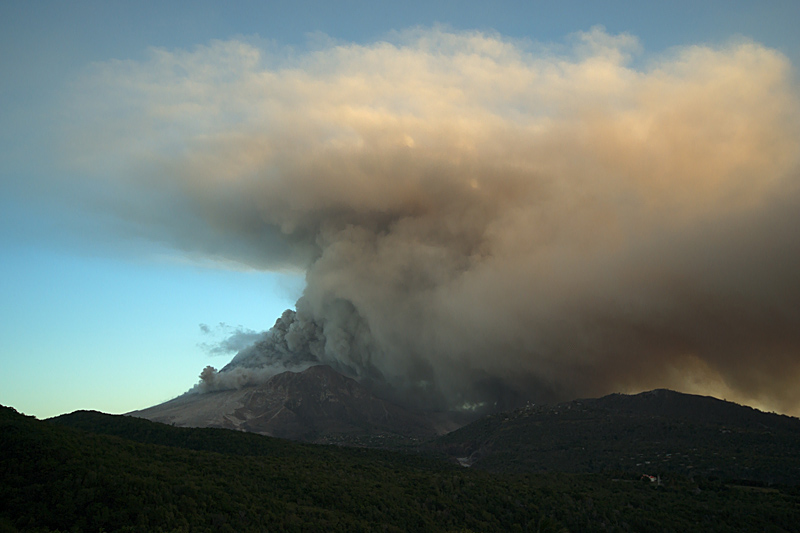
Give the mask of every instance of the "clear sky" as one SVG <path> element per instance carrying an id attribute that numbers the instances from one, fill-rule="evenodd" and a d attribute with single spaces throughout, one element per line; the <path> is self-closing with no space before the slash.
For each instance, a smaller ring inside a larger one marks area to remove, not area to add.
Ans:
<path id="1" fill-rule="evenodd" d="M 82 408 L 119 413 L 147 407 L 174 397 L 193 386 L 205 365 L 223 366 L 232 354 L 211 354 L 208 347 L 239 329 L 261 331 L 269 328 L 284 309 L 292 307 L 304 288 L 304 272 L 285 264 L 240 261 L 242 254 L 182 249 L 180 238 L 131 229 L 125 213 L 99 209 L 84 200 L 126 194 L 122 189 L 103 192 L 104 182 L 84 179 L 85 167 L 71 158 L 73 134 L 65 124 L 75 120 L 75 100 L 92 98 L 84 82 L 96 75 L 96 68 L 149 60 L 153 47 L 175 53 L 234 39 L 261 43 L 266 47 L 305 49 L 330 39 L 339 43 L 373 44 L 398 31 L 442 26 L 453 32 L 476 30 L 492 35 L 560 46 L 572 35 L 601 25 L 610 36 L 625 33 L 636 37 L 643 53 L 633 61 L 643 61 L 677 46 L 718 44 L 745 37 L 784 54 L 796 70 L 800 60 L 800 4 L 794 0 L 751 2 L 729 0 L 656 2 L 627 1 L 493 2 L 191 2 L 38 2 L 7 0 L 0 4 L 0 393 L 0 403 L 42 418 Z M 114 115 L 109 114 L 107 127 L 114 128 Z M 87 195 L 84 188 L 98 188 Z"/>

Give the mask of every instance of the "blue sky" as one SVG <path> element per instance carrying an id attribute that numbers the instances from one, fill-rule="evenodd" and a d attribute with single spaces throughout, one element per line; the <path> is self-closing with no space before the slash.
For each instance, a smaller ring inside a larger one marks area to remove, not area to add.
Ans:
<path id="1" fill-rule="evenodd" d="M 384 39 L 389 32 L 442 25 L 454 31 L 477 30 L 505 37 L 561 45 L 573 34 L 600 25 L 611 35 L 627 32 L 639 39 L 641 61 L 677 46 L 720 43 L 744 37 L 785 54 L 796 69 L 800 59 L 800 38 L 796 30 L 800 9 L 795 1 L 627 2 L 416 2 L 195 2 L 190 9 L 185 2 L 30 2 L 10 0 L 0 4 L 0 344 L 0 403 L 42 418 L 84 408 L 119 414 L 168 400 L 192 387 L 204 365 L 223 366 L 231 355 L 211 355 L 201 346 L 225 336 L 218 324 L 260 331 L 269 328 L 282 310 L 292 307 L 302 291 L 304 273 L 295 267 L 256 268 L 176 246 L 173 239 L 113 229 L 120 223 L 113 215 L 82 204 L 71 182 L 82 170 L 69 163 L 69 132 L 63 129 L 76 89 L 94 64 L 110 65 L 116 60 L 146 61 L 153 47 L 176 51 L 236 38 L 304 49 L 327 36 L 340 43 L 370 44 Z M 202 333 L 200 324 L 209 325 L 217 336 Z"/>

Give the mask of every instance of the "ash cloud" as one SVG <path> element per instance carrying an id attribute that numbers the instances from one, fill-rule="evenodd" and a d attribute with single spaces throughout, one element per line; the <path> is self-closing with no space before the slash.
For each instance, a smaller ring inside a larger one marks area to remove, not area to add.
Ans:
<path id="1" fill-rule="evenodd" d="M 221 340 L 200 343 L 199 346 L 210 355 L 229 355 L 232 353 L 236 353 L 264 338 L 265 333 L 248 329 L 241 326 L 233 327 L 223 322 L 213 328 L 208 325 L 203 323 L 199 324 L 199 328 L 204 335 L 215 337 L 224 336 Z"/>
<path id="2" fill-rule="evenodd" d="M 153 50 L 147 62 L 119 61 L 94 65 L 75 89 L 66 149 L 88 206 L 108 209 L 119 221 L 120 231 L 161 241 L 186 253 L 261 269 L 305 270 L 307 286 L 296 307 L 219 371 L 205 370 L 198 391 L 257 383 L 278 371 L 323 362 L 397 396 L 440 407 L 499 406 L 662 387 L 716 395 L 785 412 L 800 413 L 800 240 L 798 93 L 787 58 L 750 41 L 682 47 L 656 57 L 644 55 L 633 35 L 610 35 L 600 28 L 573 35 L 565 46 L 546 46 L 475 32 L 456 33 L 434 28 L 410 30 L 373 44 L 332 43 L 307 51 L 267 49 L 242 41 L 220 41 L 188 51 Z"/>

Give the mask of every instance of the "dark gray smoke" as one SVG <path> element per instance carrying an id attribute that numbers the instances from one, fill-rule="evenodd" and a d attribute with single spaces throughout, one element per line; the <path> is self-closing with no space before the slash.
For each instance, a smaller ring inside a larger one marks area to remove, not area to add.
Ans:
<path id="1" fill-rule="evenodd" d="M 240 41 L 218 42 L 190 51 L 153 50 L 150 61 L 102 63 L 86 76 L 69 145 L 75 167 L 89 177 L 90 200 L 110 208 L 128 231 L 160 240 L 193 255 L 264 269 L 305 269 L 307 286 L 297 306 L 220 371 L 206 370 L 199 391 L 254 384 L 277 372 L 323 362 L 410 401 L 445 407 L 491 406 L 663 387 L 712 394 L 783 411 L 800 412 L 800 224 L 798 98 L 787 59 L 776 52 L 747 41 L 680 48 L 663 57 L 639 57 L 640 69 L 630 64 L 639 47 L 634 37 L 595 30 L 574 36 L 570 47 L 543 47 L 483 34 L 417 30 L 371 45 L 335 45 L 307 52 L 268 52 Z"/>

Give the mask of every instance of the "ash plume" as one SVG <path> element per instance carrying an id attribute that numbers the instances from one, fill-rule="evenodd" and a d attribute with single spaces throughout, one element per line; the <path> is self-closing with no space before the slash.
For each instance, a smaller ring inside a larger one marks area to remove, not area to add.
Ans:
<path id="1" fill-rule="evenodd" d="M 790 63 L 783 55 L 751 41 L 681 47 L 657 56 L 646 56 L 633 35 L 608 35 L 601 27 L 572 36 L 566 45 L 543 45 L 474 32 L 451 32 L 436 28 L 409 30 L 368 46 L 334 42 L 306 51 L 277 49 L 240 40 L 217 42 L 188 51 L 152 50 L 149 60 L 95 64 L 75 88 L 66 149 L 88 206 L 111 211 L 121 232 L 158 240 L 194 256 L 262 269 L 305 271 L 307 286 L 296 307 L 218 372 L 208 368 L 196 390 L 227 388 L 258 382 L 281 370 L 325 363 L 406 400 L 439 407 L 504 406 L 659 387 L 712 394 L 785 412 L 800 413 L 800 198 L 798 94 Z"/>
<path id="2" fill-rule="evenodd" d="M 263 334 L 240 326 L 233 327 L 225 323 L 220 323 L 212 329 L 207 324 L 201 323 L 199 327 L 202 333 L 207 336 L 217 337 L 221 334 L 224 338 L 220 341 L 204 342 L 197 345 L 211 355 L 229 355 L 232 353 L 236 353 L 245 348 L 262 339 Z"/>

